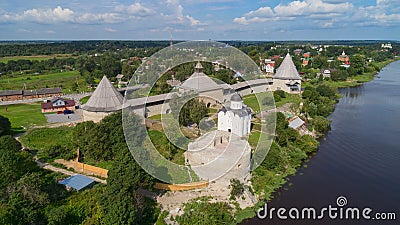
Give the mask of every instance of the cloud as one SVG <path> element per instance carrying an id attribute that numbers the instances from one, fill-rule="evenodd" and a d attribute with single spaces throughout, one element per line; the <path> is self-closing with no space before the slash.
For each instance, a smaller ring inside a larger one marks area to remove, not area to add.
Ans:
<path id="1" fill-rule="evenodd" d="M 274 14 L 271 8 L 269 7 L 262 7 L 254 11 L 250 11 L 250 12 L 245 14 L 246 17 L 255 17 L 259 16 L 266 17 L 272 17 Z"/>
<path id="2" fill-rule="evenodd" d="M 67 8 L 63 9 L 62 7 L 58 6 L 56 8 L 52 9 L 30 9 L 25 11 L 21 14 L 15 16 L 16 21 L 17 20 L 25 20 L 32 21 L 40 23 L 49 23 L 66 22 L 70 22 L 73 20 L 73 16 L 74 12 L 71 10 Z"/>
<path id="3" fill-rule="evenodd" d="M 81 24 L 110 24 L 117 23 L 121 22 L 125 20 L 123 17 L 116 13 L 101 13 L 97 14 L 87 13 L 83 13 L 85 14 L 81 14 L 74 18 L 73 22 Z"/>
<path id="4" fill-rule="evenodd" d="M 2 15 L 0 15 L 0 22 L 33 22 L 41 24 L 47 24 L 68 23 L 87 24 L 116 23 L 120 22 L 124 20 L 119 14 L 115 13 L 77 13 L 72 10 L 68 8 L 63 8 L 60 6 L 58 6 L 53 9 L 49 8 L 45 9 L 37 8 L 26 10 L 18 14 L 5 13 Z"/>
<path id="5" fill-rule="evenodd" d="M 184 14 L 184 9 L 182 5 L 179 0 L 167 0 L 166 3 L 168 4 L 161 6 L 163 9 L 161 13 L 160 12 L 161 18 L 157 18 L 162 21 L 161 22 L 180 25 L 185 25 L 194 26 L 205 25 L 204 23 L 200 22 L 201 21 L 187 14 Z"/>
<path id="6" fill-rule="evenodd" d="M 117 30 L 107 27 L 104 29 L 104 30 L 108 32 L 117 32 Z"/>
<path id="7" fill-rule="evenodd" d="M 121 5 L 119 5 L 115 7 L 115 11 L 120 12 L 125 12 L 129 14 L 133 15 L 137 17 L 146 17 L 154 14 L 155 13 L 154 10 L 151 9 L 142 5 L 141 3 L 137 2 L 127 6 Z"/>
<path id="8" fill-rule="evenodd" d="M 400 25 L 400 1 L 396 0 L 377 0 L 376 5 L 370 6 L 361 6 L 357 7 L 348 1 L 342 0 L 296 0 L 285 4 L 281 3 L 273 8 L 267 6 L 258 8 L 258 9 L 244 14 L 240 17 L 234 18 L 232 22 L 244 25 L 255 24 L 266 21 L 277 21 L 277 23 L 287 20 L 292 20 L 296 19 L 298 22 L 291 25 L 292 26 L 298 26 L 301 24 L 307 24 L 322 28 L 329 28 L 337 26 L 352 26 L 356 25 L 360 26 L 368 24 L 369 25 L 374 25 L 391 26 L 396 24 Z"/>

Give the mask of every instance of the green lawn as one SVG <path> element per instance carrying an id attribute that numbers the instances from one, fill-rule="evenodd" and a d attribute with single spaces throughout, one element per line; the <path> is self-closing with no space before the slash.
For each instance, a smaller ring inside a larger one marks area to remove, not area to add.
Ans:
<path id="1" fill-rule="evenodd" d="M 286 92 L 286 98 L 282 98 L 281 101 L 277 102 L 276 103 L 275 101 L 276 107 L 280 107 L 286 104 L 287 103 L 300 103 L 301 99 L 301 96 L 298 94 L 287 94 Z"/>
<path id="2" fill-rule="evenodd" d="M 149 119 L 154 120 L 161 121 L 162 116 L 164 120 L 165 119 L 172 118 L 172 114 L 158 114 L 156 115 L 150 116 Z"/>
<path id="3" fill-rule="evenodd" d="M 249 143 L 252 148 L 255 148 L 257 145 L 261 135 L 261 132 L 257 131 L 254 131 L 250 133 L 248 140 Z"/>
<path id="4" fill-rule="evenodd" d="M 244 104 L 245 104 L 251 108 L 257 113 L 260 112 L 260 106 L 262 111 L 264 111 L 273 108 L 273 105 L 267 105 L 263 104 L 263 100 L 267 97 L 271 97 L 273 96 L 271 92 L 262 92 L 260 93 L 252 94 L 244 96 L 243 99 Z"/>
<path id="5" fill-rule="evenodd" d="M 87 96 L 85 97 L 80 99 L 80 101 L 83 105 L 84 104 L 88 101 L 91 96 Z"/>
<path id="6" fill-rule="evenodd" d="M 26 130 L 21 127 L 29 128 L 34 125 L 38 125 L 38 126 L 46 124 L 45 116 L 41 112 L 41 103 L 24 104 L 20 104 L 4 106 L 4 105 L 0 106 L 0 115 L 6 117 L 11 121 L 12 131 L 17 132 L 22 132 Z M 9 108 L 7 113 L 6 108 Z"/>
<path id="7" fill-rule="evenodd" d="M 39 61 L 52 59 L 55 58 L 68 58 L 73 56 L 70 54 L 55 54 L 53 55 L 46 55 L 28 56 L 14 56 L 0 57 L 0 62 L 6 63 L 11 60 L 17 61 L 18 60 L 35 60 Z"/>
<path id="8" fill-rule="evenodd" d="M 58 145 L 65 146 L 71 148 L 72 146 L 71 142 L 72 138 L 73 127 L 63 126 L 62 127 L 50 128 L 43 128 L 35 129 L 22 135 L 19 140 L 27 147 L 34 150 L 43 150 L 47 149 L 51 146 Z"/>
<path id="9" fill-rule="evenodd" d="M 246 105 L 253 109 L 256 113 L 260 112 L 260 106 L 262 111 L 265 111 L 270 109 L 274 106 L 270 104 L 263 104 L 263 100 L 267 97 L 271 97 L 273 93 L 267 92 L 262 92 L 260 93 L 247 95 L 243 97 L 243 100 Z M 287 94 L 286 92 L 286 98 L 282 98 L 282 100 L 278 102 L 275 102 L 275 106 L 278 107 L 282 106 L 287 103 L 297 103 L 301 101 L 301 98 L 299 94 Z"/>
<path id="10" fill-rule="evenodd" d="M 29 131 L 21 136 L 20 140 L 24 145 L 26 147 L 32 150 L 37 151 L 37 157 L 45 162 L 51 162 L 57 158 L 63 158 L 67 160 L 74 158 L 76 155 L 76 151 L 74 148 L 72 140 L 73 138 L 73 127 L 63 126 L 65 127 L 48 128 L 44 128 L 36 129 Z M 58 153 L 54 151 L 59 151 Z"/>
<path id="11" fill-rule="evenodd" d="M 169 141 L 164 133 L 156 130 L 148 130 L 148 134 L 154 146 L 159 152 L 161 155 L 168 159 L 177 164 L 184 165 L 185 160 L 183 154 L 184 152 L 185 151 L 176 147 L 171 143 Z"/>
<path id="12" fill-rule="evenodd" d="M 79 71 L 68 71 L 64 72 L 60 72 L 44 74 L 37 74 L 39 75 L 31 74 L 25 74 L 21 75 L 19 74 L 9 75 L 5 75 L 0 77 L 0 90 L 19 90 L 23 88 L 25 83 L 27 89 L 37 89 L 49 87 L 62 87 L 64 93 L 70 93 L 72 92 L 71 88 L 74 82 L 78 82 L 79 86 L 79 91 L 86 91 L 87 89 L 86 84 L 84 80 L 80 75 Z"/>

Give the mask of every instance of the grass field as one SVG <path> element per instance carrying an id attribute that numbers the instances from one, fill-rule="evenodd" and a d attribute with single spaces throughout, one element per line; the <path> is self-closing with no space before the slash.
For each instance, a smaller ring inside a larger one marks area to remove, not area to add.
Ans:
<path id="1" fill-rule="evenodd" d="M 80 75 L 78 71 L 67 71 L 65 72 L 61 72 L 45 74 L 33 75 L 34 74 L 26 75 L 7 75 L 1 76 L 0 81 L 0 90 L 19 90 L 23 88 L 25 83 L 27 89 L 37 89 L 49 87 L 62 87 L 64 93 L 71 93 L 72 91 L 71 89 L 73 84 L 78 81 L 79 85 L 79 91 L 87 91 L 86 85 L 83 79 Z"/>
<path id="2" fill-rule="evenodd" d="M 264 111 L 272 108 L 274 106 L 272 105 L 267 105 L 263 104 L 263 99 L 267 97 L 272 97 L 272 93 L 270 92 L 262 92 L 260 93 L 252 94 L 244 96 L 243 99 L 244 104 L 245 104 L 251 108 L 257 113 L 261 111 L 260 110 Z M 261 110 L 260 108 L 261 106 Z"/>
<path id="3" fill-rule="evenodd" d="M 263 100 L 267 97 L 271 97 L 273 93 L 267 92 L 262 92 L 260 93 L 247 95 L 243 97 L 243 100 L 246 105 L 253 109 L 256 113 L 260 112 L 260 108 L 261 106 L 261 111 L 269 110 L 274 106 L 270 104 L 263 104 Z M 280 107 L 287 103 L 297 103 L 301 101 L 301 99 L 300 95 L 296 94 L 286 94 L 286 98 L 282 98 L 280 102 L 275 102 L 275 107 Z"/>
<path id="4" fill-rule="evenodd" d="M 11 60 L 16 60 L 14 61 L 21 60 L 35 60 L 39 61 L 52 59 L 55 58 L 68 58 L 73 56 L 70 54 L 55 54 L 53 55 L 46 55 L 28 56 L 16 56 L 0 57 L 0 62 L 6 63 Z"/>
<path id="5" fill-rule="evenodd" d="M 23 135 L 19 138 L 24 145 L 26 147 L 32 150 L 37 151 L 37 157 L 41 160 L 45 162 L 52 162 L 56 158 L 64 158 L 66 159 L 74 157 L 76 152 L 74 148 L 72 140 L 73 136 L 73 127 L 63 126 L 65 127 L 49 128 L 45 128 L 35 129 L 28 132 Z M 54 155 L 54 149 L 60 150 L 62 149 L 66 149 L 64 155 Z M 68 158 L 65 157 L 68 155 Z"/>
<path id="6" fill-rule="evenodd" d="M 84 104 L 88 101 L 91 96 L 87 96 L 82 98 L 81 97 L 80 101 L 83 105 Z"/>
<path id="7" fill-rule="evenodd" d="M 73 127 L 63 126 L 65 127 L 49 128 L 45 128 L 35 129 L 31 131 L 26 133 L 20 137 L 21 142 L 27 147 L 33 150 L 44 150 L 49 148 L 50 146 L 57 145 L 72 147 L 71 143 Z"/>
<path id="8" fill-rule="evenodd" d="M 282 98 L 281 101 L 277 102 L 275 102 L 276 107 L 280 107 L 286 104 L 287 103 L 300 103 L 301 99 L 301 96 L 298 94 L 287 94 L 286 92 L 286 98 Z"/>
<path id="9" fill-rule="evenodd" d="M 41 103 L 34 103 L 30 104 L 20 104 L 4 106 L 0 106 L 0 115 L 6 117 L 10 120 L 13 132 L 22 132 L 26 130 L 21 127 L 29 128 L 35 125 L 42 125 L 46 124 L 45 116 L 41 112 Z M 7 107 L 8 113 L 6 110 Z"/>

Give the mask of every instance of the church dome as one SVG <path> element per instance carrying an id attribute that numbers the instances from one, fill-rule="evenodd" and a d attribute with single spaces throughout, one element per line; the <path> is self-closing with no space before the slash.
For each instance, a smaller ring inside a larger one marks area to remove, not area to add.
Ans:
<path id="1" fill-rule="evenodd" d="M 233 94 L 230 100 L 233 101 L 237 102 L 241 102 L 242 100 L 242 99 L 239 94 L 235 93 L 236 94 Z"/>

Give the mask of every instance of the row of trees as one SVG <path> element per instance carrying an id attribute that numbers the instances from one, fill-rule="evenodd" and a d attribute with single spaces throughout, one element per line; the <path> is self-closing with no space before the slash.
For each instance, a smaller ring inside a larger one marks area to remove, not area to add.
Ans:
<path id="1" fill-rule="evenodd" d="M 63 187 L 56 182 L 56 178 L 65 177 L 63 175 L 46 171 L 37 166 L 30 153 L 21 150 L 21 144 L 10 136 L 4 135 L 0 137 L 0 194 L 0 224 L 88 224 L 153 224 L 157 219 L 159 211 L 154 201 L 144 197 L 140 189 L 144 188 L 149 189 L 153 186 L 154 178 L 149 175 L 137 164 L 126 145 L 122 128 L 122 116 L 120 112 L 108 116 L 100 124 L 86 123 L 79 124 L 74 131 L 74 137 L 71 141 L 83 150 L 84 156 L 100 161 L 108 159 L 113 159 L 109 172 L 106 187 L 100 184 L 96 185 L 91 189 L 76 193 L 65 191 Z M 128 135 L 136 135 L 134 146 L 141 147 L 144 137 L 145 129 L 135 129 Z M 139 127 L 140 119 L 134 116 L 128 121 L 133 126 Z"/>
<path id="2" fill-rule="evenodd" d="M 337 102 L 336 98 L 337 98 L 335 89 L 325 84 L 321 84 L 316 87 L 311 86 L 307 86 L 302 94 L 302 98 L 304 99 L 304 104 L 301 110 L 309 119 L 310 116 L 310 123 L 313 127 L 319 134 L 323 134 L 330 129 L 330 121 L 326 117 L 331 114 L 334 110 L 334 106 Z"/>

